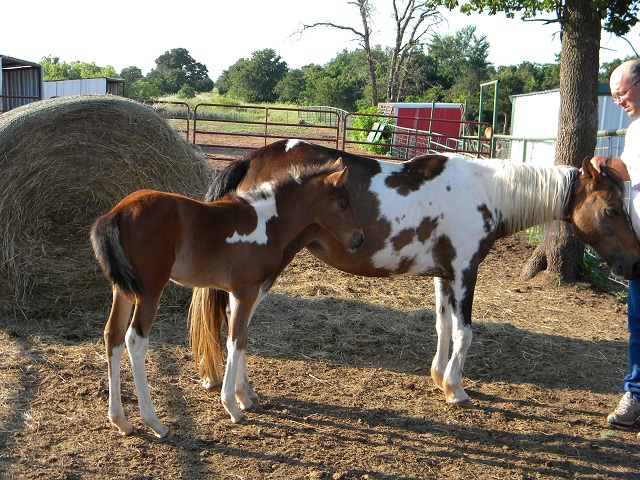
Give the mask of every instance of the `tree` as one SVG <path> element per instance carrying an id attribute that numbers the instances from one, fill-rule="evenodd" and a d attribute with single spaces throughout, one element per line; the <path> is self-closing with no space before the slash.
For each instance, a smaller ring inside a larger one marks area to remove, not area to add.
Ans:
<path id="1" fill-rule="evenodd" d="M 407 70 L 407 65 L 414 54 L 419 51 L 423 43 L 422 39 L 426 36 L 429 29 L 442 21 L 442 16 L 430 2 L 418 2 L 414 0 L 407 0 L 402 8 L 398 8 L 398 0 L 393 0 L 393 12 L 396 29 L 394 45 L 391 50 L 386 99 L 388 103 L 397 101 Z"/>
<path id="2" fill-rule="evenodd" d="M 147 80 L 152 83 L 155 83 L 162 93 L 169 94 L 175 94 L 185 85 L 187 85 L 197 92 L 201 92 L 210 91 L 213 87 L 213 82 L 208 76 L 208 71 L 205 65 L 194 60 L 186 49 L 182 48 L 175 48 L 163 54 L 155 60 L 156 68 L 151 70 L 147 76 Z"/>
<path id="3" fill-rule="evenodd" d="M 516 66 L 504 66 L 498 67 L 495 77 L 499 82 L 500 94 L 498 101 L 498 114 L 501 124 L 496 128 L 496 132 L 509 133 L 511 126 L 509 122 L 512 106 L 510 96 L 516 94 L 529 93 L 552 89 L 557 89 L 559 86 L 559 63 L 555 64 L 537 64 L 528 62 L 524 62 Z"/>
<path id="4" fill-rule="evenodd" d="M 124 78 L 125 82 L 124 95 L 129 98 L 140 100 L 147 100 L 159 97 L 162 94 L 157 86 L 147 81 L 142 73 L 141 69 L 135 66 L 129 66 L 120 71 L 120 78 Z"/>
<path id="5" fill-rule="evenodd" d="M 474 25 L 459 29 L 454 35 L 434 35 L 428 46 L 428 56 L 437 74 L 440 84 L 444 90 L 444 99 L 453 102 L 467 103 L 467 117 L 477 119 L 479 106 L 479 85 L 489 80 L 493 70 L 492 65 L 488 62 L 489 44 L 485 36 L 476 37 Z"/>
<path id="6" fill-rule="evenodd" d="M 530 0 L 518 2 L 513 0 L 469 0 L 459 8 L 464 12 L 485 11 L 491 15 L 502 11 L 512 18 L 520 12 L 523 20 L 531 19 L 542 13 L 554 13 L 555 17 L 545 21 L 560 23 L 562 43 L 560 70 L 560 94 L 561 98 L 556 151 L 556 164 L 564 164 L 579 167 L 584 157 L 595 154 L 598 106 L 597 99 L 598 69 L 598 56 L 602 27 L 606 31 L 620 36 L 626 34 L 638 21 L 637 15 L 640 2 L 636 0 L 565 0 L 561 3 L 544 0 Z M 557 235 L 551 235 L 539 244 L 523 273 L 524 278 L 531 278 L 545 269 L 548 274 L 563 281 L 572 280 L 579 276 L 583 247 L 565 222 L 561 222 Z M 457 6 L 458 0 L 442 0 L 450 8 Z"/>
<path id="7" fill-rule="evenodd" d="M 422 41 L 430 27 L 439 22 L 442 18 L 436 9 L 438 2 L 410 0 L 405 0 L 399 8 L 398 0 L 392 0 L 392 6 L 396 28 L 395 42 L 392 48 L 388 70 L 388 77 L 386 95 L 386 101 L 396 101 L 411 57 L 423 45 Z M 327 21 L 310 24 L 303 24 L 301 32 L 311 28 L 322 26 L 353 32 L 363 50 L 367 60 L 371 105 L 378 105 L 378 74 L 371 41 L 372 30 L 370 26 L 374 10 L 369 0 L 348 0 L 347 3 L 358 8 L 362 25 L 362 29 L 351 26 L 343 25 Z"/>
<path id="8" fill-rule="evenodd" d="M 368 0 L 348 0 L 347 4 L 352 5 L 358 8 L 362 25 L 362 31 L 356 28 L 351 26 L 342 25 L 331 22 L 317 22 L 313 24 L 303 24 L 301 32 L 316 27 L 323 26 L 352 32 L 358 40 L 364 51 L 367 58 L 369 77 L 371 89 L 371 101 L 372 105 L 377 105 L 378 101 L 378 97 L 377 78 L 375 73 L 376 69 L 374 61 L 371 52 L 371 35 L 372 31 L 370 27 L 371 16 L 373 11 L 373 8 Z"/>
<path id="9" fill-rule="evenodd" d="M 69 63 L 65 62 L 61 62 L 59 57 L 48 56 L 42 58 L 40 63 L 44 69 L 44 81 L 64 80 L 77 79 L 98 78 L 105 77 L 112 78 L 118 76 L 113 66 L 99 67 L 93 62 L 91 63 L 76 61 Z"/>
<path id="10" fill-rule="evenodd" d="M 289 71 L 278 83 L 273 90 L 277 94 L 279 102 L 298 104 L 302 104 L 303 95 L 307 87 L 305 75 L 302 69 L 289 70 Z"/>
<path id="11" fill-rule="evenodd" d="M 224 80 L 229 93 L 247 102 L 274 102 L 278 97 L 275 87 L 284 77 L 288 71 L 288 66 L 273 49 L 263 49 L 252 53 L 251 60 L 241 59 L 229 69 Z"/>

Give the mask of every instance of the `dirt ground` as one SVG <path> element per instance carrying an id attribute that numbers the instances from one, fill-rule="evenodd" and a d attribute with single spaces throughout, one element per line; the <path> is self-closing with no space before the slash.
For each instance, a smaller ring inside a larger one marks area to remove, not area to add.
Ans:
<path id="1" fill-rule="evenodd" d="M 639 478 L 640 444 L 636 439 L 639 428 L 609 429 L 605 417 L 620 399 L 619 383 L 626 369 L 626 307 L 615 290 L 602 292 L 585 283 L 559 285 L 538 279 L 523 284 L 518 275 L 532 251 L 521 236 L 500 240 L 482 266 L 474 308 L 474 339 L 466 364 L 464 384 L 477 408 L 465 410 L 448 406 L 429 378 L 429 365 L 435 350 L 434 302 L 431 278 L 372 279 L 346 275 L 319 262 L 305 252 L 297 257 L 259 308 L 250 327 L 249 374 L 263 404 L 260 411 L 248 413 L 248 424 L 232 425 L 217 396 L 200 387 L 187 342 L 186 306 L 164 307 L 152 331 L 147 368 L 158 417 L 172 428 L 174 438 L 158 439 L 141 426 L 128 361 L 123 364 L 123 399 L 126 413 L 140 430 L 130 437 L 122 437 L 107 422 L 107 372 L 101 336 L 107 311 L 34 321 L 17 314 L 0 317 L 0 475 L 4 478 L 113 478 L 312 479 Z"/>

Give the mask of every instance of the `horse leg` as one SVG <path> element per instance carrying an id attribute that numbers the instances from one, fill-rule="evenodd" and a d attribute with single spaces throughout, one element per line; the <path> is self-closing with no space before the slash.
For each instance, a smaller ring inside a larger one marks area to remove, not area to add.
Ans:
<path id="1" fill-rule="evenodd" d="M 257 410 L 260 406 L 259 395 L 251 388 L 246 365 L 246 355 L 242 354 L 242 360 L 238 367 L 238 371 L 237 375 L 238 381 L 236 386 L 236 390 L 240 390 L 244 389 L 246 396 L 251 403 L 247 406 L 239 399 L 237 399 L 241 406 L 241 410 L 246 411 Z"/>
<path id="2" fill-rule="evenodd" d="M 475 277 L 471 280 L 467 279 L 463 289 L 458 288 L 457 292 L 451 291 L 450 295 L 457 300 L 449 303 L 453 305 L 451 319 L 452 354 L 445 370 L 443 381 L 443 389 L 447 402 L 465 408 L 471 408 L 472 404 L 462 386 L 462 374 L 467 353 L 472 341 L 473 335 L 471 324 L 471 309 L 475 284 Z"/>
<path id="3" fill-rule="evenodd" d="M 151 428 L 158 437 L 166 437 L 169 433 L 169 428 L 162 424 L 157 417 L 152 401 L 145 366 L 145 360 L 149 342 L 149 332 L 157 311 L 159 300 L 159 295 L 152 298 L 146 296 L 139 300 L 135 308 L 131 325 L 127 331 L 125 339 L 129 354 L 138 401 L 140 413 L 143 424 Z"/>
<path id="4" fill-rule="evenodd" d="M 229 319 L 227 345 L 227 362 L 221 392 L 221 399 L 223 406 L 230 416 L 233 423 L 242 423 L 247 419 L 238 407 L 238 403 L 243 411 L 253 408 L 254 401 L 251 397 L 249 390 L 255 394 L 248 386 L 248 377 L 246 373 L 245 355 L 248 338 L 248 326 L 249 320 L 259 300 L 258 292 L 253 289 L 240 293 L 230 292 L 230 306 L 231 314 Z"/>
<path id="5" fill-rule="evenodd" d="M 246 364 L 246 352 L 243 352 L 238 368 L 236 383 L 236 399 L 240 405 L 242 411 L 256 410 L 260 407 L 259 396 L 251 387 Z M 270 283 L 267 288 L 263 285 L 251 309 L 251 312 L 247 321 L 247 326 L 248 326 L 257 307 L 266 296 L 273 283 Z M 239 396 L 237 392 L 245 392 Z"/>
<path id="6" fill-rule="evenodd" d="M 121 397 L 121 361 L 124 349 L 126 328 L 130 317 L 133 304 L 119 289 L 114 287 L 111 311 L 104 330 L 104 336 L 108 369 L 109 387 L 109 421 L 116 426 L 121 434 L 128 435 L 134 431 L 133 425 L 126 420 L 123 409 Z"/>
<path id="7" fill-rule="evenodd" d="M 434 281 L 436 300 L 436 316 L 437 348 L 431 366 L 431 377 L 436 387 L 442 390 L 445 371 L 449 358 L 449 349 L 452 331 L 451 306 L 448 301 L 451 287 L 450 281 L 446 279 L 435 277 Z"/>

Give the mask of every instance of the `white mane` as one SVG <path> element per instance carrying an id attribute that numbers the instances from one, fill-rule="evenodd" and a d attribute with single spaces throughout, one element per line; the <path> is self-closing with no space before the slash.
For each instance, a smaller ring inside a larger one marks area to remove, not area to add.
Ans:
<path id="1" fill-rule="evenodd" d="M 498 214 L 508 233 L 514 233 L 533 226 L 547 223 L 556 220 L 562 219 L 569 199 L 570 186 L 575 175 L 576 169 L 568 166 L 544 167 L 538 167 L 510 161 L 494 161 L 495 165 L 493 201 L 495 210 Z"/>

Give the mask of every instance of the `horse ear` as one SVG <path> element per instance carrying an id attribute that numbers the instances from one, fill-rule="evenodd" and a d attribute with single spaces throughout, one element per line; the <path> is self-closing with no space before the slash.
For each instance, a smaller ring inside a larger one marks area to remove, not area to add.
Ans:
<path id="1" fill-rule="evenodd" d="M 583 160 L 581 169 L 584 174 L 590 177 L 595 177 L 598 173 L 594 166 L 591 163 L 591 157 L 585 157 Z"/>
<path id="2" fill-rule="evenodd" d="M 348 171 L 346 166 L 340 171 L 335 173 L 338 175 L 338 176 L 335 183 L 336 187 L 342 187 L 346 181 L 348 176 Z"/>
<path id="3" fill-rule="evenodd" d="M 330 182 L 336 187 L 342 187 L 344 183 L 345 183 L 347 179 L 347 175 L 348 171 L 346 166 L 338 171 L 334 172 L 327 176 L 325 180 Z"/>

